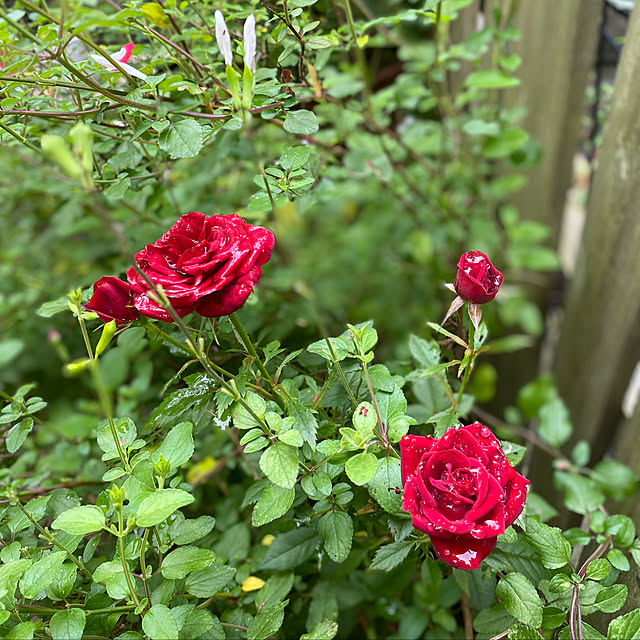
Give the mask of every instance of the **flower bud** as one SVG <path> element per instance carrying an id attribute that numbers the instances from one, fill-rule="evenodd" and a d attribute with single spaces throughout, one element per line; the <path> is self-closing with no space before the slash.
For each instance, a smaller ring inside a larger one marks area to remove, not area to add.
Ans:
<path id="1" fill-rule="evenodd" d="M 101 336 L 95 351 L 95 356 L 97 357 L 104 351 L 111 341 L 116 331 L 116 321 L 112 320 L 104 324 Z"/>
<path id="2" fill-rule="evenodd" d="M 220 10 L 215 10 L 215 34 L 218 45 L 222 53 L 227 66 L 232 66 L 232 54 L 230 38 L 224 17 Z"/>
<path id="3" fill-rule="evenodd" d="M 495 268 L 487 256 L 479 251 L 469 251 L 462 255 L 458 263 L 454 286 L 456 292 L 461 299 L 477 304 L 484 304 L 494 299 L 502 283 L 503 277 L 501 272 Z"/>
<path id="4" fill-rule="evenodd" d="M 255 61 L 256 53 L 256 35 L 255 26 L 256 22 L 255 17 L 252 13 L 245 21 L 243 33 L 244 39 L 244 61 L 245 67 L 249 68 L 254 73 L 256 69 Z"/>

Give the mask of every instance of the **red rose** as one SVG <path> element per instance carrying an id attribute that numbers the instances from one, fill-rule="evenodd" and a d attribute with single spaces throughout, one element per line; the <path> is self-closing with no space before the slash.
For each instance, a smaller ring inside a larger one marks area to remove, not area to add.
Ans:
<path id="1" fill-rule="evenodd" d="M 133 293 L 127 283 L 117 277 L 103 277 L 94 283 L 92 297 L 84 306 L 86 310 L 97 313 L 100 320 L 104 322 L 115 320 L 118 325 L 136 320 L 139 314 L 133 303 Z"/>
<path id="2" fill-rule="evenodd" d="M 403 509 L 411 513 L 414 527 L 429 534 L 435 552 L 444 562 L 458 569 L 475 569 L 494 548 L 497 539 L 522 511 L 526 497 L 528 480 L 514 470 L 505 456 L 499 442 L 487 427 L 476 424 L 448 430 L 442 438 L 406 435 L 400 440 L 402 481 L 404 489 Z"/>
<path id="3" fill-rule="evenodd" d="M 138 266 L 154 284 L 160 285 L 177 313 L 182 316 L 195 311 L 204 317 L 217 317 L 230 314 L 243 305 L 262 275 L 261 266 L 269 260 L 275 240 L 271 232 L 261 227 L 251 225 L 235 214 L 206 216 L 196 211 L 184 215 L 156 242 L 146 246 L 134 256 Z M 127 278 L 134 293 L 134 305 L 143 315 L 165 321 L 172 321 L 171 315 L 148 296 L 149 286 L 132 266 L 127 272 Z"/>
<path id="4" fill-rule="evenodd" d="M 456 293 L 464 300 L 477 304 L 483 304 L 493 300 L 502 283 L 503 277 L 501 272 L 496 269 L 486 255 L 478 251 L 469 251 L 462 255 L 458 263 L 454 286 Z"/>

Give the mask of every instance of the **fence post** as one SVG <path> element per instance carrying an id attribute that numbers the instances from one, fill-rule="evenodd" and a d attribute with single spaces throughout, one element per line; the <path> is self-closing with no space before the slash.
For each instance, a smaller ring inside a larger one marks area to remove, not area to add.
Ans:
<path id="1" fill-rule="evenodd" d="M 603 133 L 603 139 L 588 205 L 587 220 L 574 276 L 570 284 L 556 357 L 555 368 L 559 389 L 568 404 L 575 428 L 575 437 L 590 441 L 595 456 L 600 456 L 610 443 L 621 418 L 621 400 L 640 353 L 640 325 L 637 318 L 640 308 L 640 140 L 640 85 L 637 81 L 640 70 L 640 8 L 637 4 L 632 12 L 622 55 L 615 80 L 612 106 Z"/>
<path id="2" fill-rule="evenodd" d="M 526 170 L 528 184 L 512 198 L 523 218 L 547 224 L 551 230 L 549 245 L 556 249 L 567 190 L 571 184 L 572 160 L 578 146 L 587 82 L 595 60 L 599 21 L 604 0 L 537 0 L 519 2 L 515 17 L 515 25 L 522 34 L 515 51 L 522 57 L 522 64 L 516 73 L 521 79 L 520 86 L 504 94 L 512 106 L 526 106 L 527 114 L 522 125 L 541 149 L 540 163 Z M 539 346 L 521 352 L 499 356 L 494 361 L 498 370 L 500 383 L 493 407 L 497 410 L 512 402 L 517 391 L 539 373 Z M 549 275 L 526 287 L 527 296 L 544 311 L 549 303 L 549 292 L 556 278 Z"/>

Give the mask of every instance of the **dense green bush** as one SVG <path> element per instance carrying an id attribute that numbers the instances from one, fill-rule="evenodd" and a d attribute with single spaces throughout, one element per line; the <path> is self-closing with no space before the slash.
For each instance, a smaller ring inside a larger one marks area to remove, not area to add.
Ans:
<path id="1" fill-rule="evenodd" d="M 26 0 L 0 8 L 0 153 L 3 232 L 0 236 L 0 385 L 4 467 L 0 472 L 0 633 L 7 638 L 193 638 L 470 637 L 471 624 L 479 637 L 602 637 L 580 616 L 620 610 L 628 591 L 617 579 L 640 554 L 633 523 L 624 515 L 608 515 L 603 501 L 632 494 L 637 479 L 627 468 L 610 460 L 591 467 L 584 442 L 568 456 L 561 449 L 572 433 L 566 410 L 548 379 L 524 387 L 506 422 L 487 416 L 513 466 L 526 454 L 525 444 L 542 446 L 556 458 L 553 473 L 567 510 L 583 516 L 582 527 L 562 530 L 545 525 L 558 511 L 531 490 L 525 514 L 502 535 L 481 568 L 464 572 L 435 559 L 427 535 L 415 530 L 403 507 L 398 442 L 405 433 L 438 436 L 477 417 L 475 402 L 492 399 L 496 373 L 485 361 L 470 372 L 484 348 L 496 353 L 522 348 L 543 331 L 540 313 L 519 291 L 525 270 L 555 270 L 558 260 L 544 245 L 546 228 L 520 220 L 508 197 L 524 183 L 517 169 L 536 161 L 537 148 L 518 124 L 523 113 L 504 106 L 502 95 L 518 83 L 511 16 L 495 12 L 489 24 L 455 44 L 450 28 L 465 0 L 339 4 L 327 1 L 131 3 L 73 1 L 52 5 Z M 99 277 L 124 274 L 137 250 L 154 241 L 187 211 L 240 216 L 276 234 L 276 249 L 256 290 L 238 314 L 211 320 L 194 314 L 167 324 L 140 319 L 116 329 L 82 307 Z M 441 283 L 452 280 L 460 253 L 469 249 L 485 251 L 505 274 L 505 284 L 475 334 L 462 311 L 440 326 L 452 296 Z M 222 9 L 234 43 L 233 67 L 225 65 L 214 30 L 216 8 Z M 244 65 L 243 22 L 253 12 L 257 22 L 256 70 Z M 640 609 L 611 621 L 608 639 L 632 637 L 640 626 Z M 135 42 L 133 54 L 119 70 L 103 57 Z M 537 419 L 537 432 L 517 426 Z"/>

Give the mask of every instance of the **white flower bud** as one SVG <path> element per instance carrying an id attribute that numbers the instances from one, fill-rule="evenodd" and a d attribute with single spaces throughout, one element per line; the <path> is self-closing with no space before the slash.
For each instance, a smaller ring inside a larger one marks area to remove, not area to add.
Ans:
<path id="1" fill-rule="evenodd" d="M 245 21 L 244 26 L 244 65 L 252 70 L 254 73 L 256 69 L 255 61 L 256 53 L 256 35 L 255 26 L 256 22 L 254 14 L 250 14 Z"/>
<path id="2" fill-rule="evenodd" d="M 232 54 L 230 38 L 224 17 L 220 10 L 215 10 L 215 32 L 218 45 L 222 53 L 227 66 L 232 66 Z"/>

